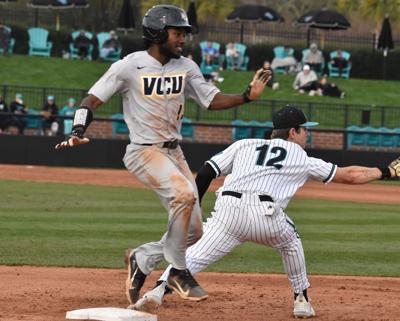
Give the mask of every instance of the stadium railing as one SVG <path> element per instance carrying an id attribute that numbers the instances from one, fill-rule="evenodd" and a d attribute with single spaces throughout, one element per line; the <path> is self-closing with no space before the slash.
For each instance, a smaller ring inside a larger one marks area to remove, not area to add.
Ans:
<path id="1" fill-rule="evenodd" d="M 346 128 L 351 125 L 393 128 L 400 128 L 400 106 L 383 106 L 360 104 L 346 104 L 345 102 L 333 103 L 302 102 L 278 100 L 262 100 L 252 102 L 251 109 L 246 106 L 240 106 L 236 108 L 224 110 L 217 112 L 210 112 L 201 108 L 193 100 L 187 100 L 185 108 L 185 116 L 196 122 L 223 123 L 228 124 L 235 120 L 240 119 L 246 121 L 256 120 L 260 122 L 264 122 L 272 119 L 273 113 L 277 110 L 288 104 L 294 104 L 304 111 L 308 118 L 313 121 L 318 121 L 323 128 Z M 62 108 L 70 97 L 74 97 L 78 102 L 87 95 L 87 89 L 73 89 L 41 87 L 9 85 L 1 85 L 0 90 L 5 100 L 9 104 L 14 98 L 16 93 L 23 93 L 24 97 L 24 101 L 27 107 L 36 106 L 41 109 L 48 95 L 55 96 L 57 106 Z M 122 96 L 115 95 L 105 104 L 97 110 L 96 116 L 103 117 L 110 117 L 114 114 L 122 112 Z"/>

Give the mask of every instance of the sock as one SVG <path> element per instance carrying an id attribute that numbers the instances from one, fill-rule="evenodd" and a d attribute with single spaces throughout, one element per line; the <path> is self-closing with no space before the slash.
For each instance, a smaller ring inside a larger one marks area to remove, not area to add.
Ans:
<path id="1" fill-rule="evenodd" d="M 307 289 L 306 289 L 304 290 L 303 291 L 303 295 L 307 302 L 308 302 L 308 300 Z M 294 293 L 294 297 L 295 301 L 296 299 L 299 294 L 298 293 Z"/>

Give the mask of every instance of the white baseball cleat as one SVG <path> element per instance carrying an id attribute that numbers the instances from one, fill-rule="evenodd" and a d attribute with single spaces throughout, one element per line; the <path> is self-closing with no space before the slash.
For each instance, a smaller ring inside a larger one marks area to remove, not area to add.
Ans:
<path id="1" fill-rule="evenodd" d="M 308 302 L 305 298 L 303 294 L 299 294 L 294 302 L 294 306 L 293 313 L 296 318 L 310 318 L 314 316 L 315 316 L 315 312 L 310 302 Z"/>
<path id="2" fill-rule="evenodd" d="M 145 293 L 142 298 L 137 301 L 133 306 L 133 309 L 139 311 L 154 314 L 156 313 L 157 309 L 162 303 L 165 292 L 165 288 L 167 284 L 166 282 L 162 282 L 157 286 L 153 289 Z"/>

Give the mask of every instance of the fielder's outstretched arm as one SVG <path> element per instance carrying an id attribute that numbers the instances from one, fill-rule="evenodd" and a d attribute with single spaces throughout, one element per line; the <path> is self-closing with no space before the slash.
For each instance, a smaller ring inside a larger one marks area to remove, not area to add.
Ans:
<path id="1" fill-rule="evenodd" d="M 340 168 L 338 168 L 336 173 L 332 181 L 336 183 L 353 184 L 364 184 L 376 180 L 381 180 L 400 177 L 400 158 L 398 158 L 391 162 L 388 166 L 384 167 L 376 167 L 374 168 L 358 166 L 351 166 Z"/>
<path id="2" fill-rule="evenodd" d="M 76 110 L 74 118 L 72 130 L 71 134 L 68 139 L 56 145 L 54 149 L 61 149 L 75 146 L 88 143 L 90 140 L 83 135 L 91 122 L 93 118 L 93 112 L 104 103 L 97 97 L 91 94 L 82 100 L 80 107 Z"/>

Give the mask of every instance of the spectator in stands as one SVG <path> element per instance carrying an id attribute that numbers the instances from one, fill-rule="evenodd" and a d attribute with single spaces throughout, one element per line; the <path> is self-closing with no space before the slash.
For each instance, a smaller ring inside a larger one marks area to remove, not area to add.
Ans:
<path id="1" fill-rule="evenodd" d="M 312 43 L 309 50 L 306 53 L 303 59 L 303 63 L 308 64 L 311 68 L 313 70 L 318 73 L 323 71 L 321 69 L 324 62 L 324 58 L 322 53 L 318 48 L 317 44 L 316 43 Z"/>
<path id="2" fill-rule="evenodd" d="M 102 48 L 100 50 L 100 57 L 103 59 L 107 58 L 109 55 L 115 53 L 121 46 L 119 39 L 118 41 L 118 37 L 115 32 L 116 31 L 111 30 L 109 33 L 110 38 L 106 40 L 103 44 Z"/>
<path id="3" fill-rule="evenodd" d="M 204 60 L 206 56 L 210 56 L 211 60 L 214 65 L 219 65 L 219 52 L 213 46 L 213 42 L 209 41 L 207 41 L 207 45 L 202 51 L 202 56 Z"/>
<path id="4" fill-rule="evenodd" d="M 8 127 L 10 124 L 10 116 L 4 114 L 9 112 L 8 107 L 2 95 L 0 95 L 0 134 L 6 131 Z"/>
<path id="5" fill-rule="evenodd" d="M 0 23 L 0 45 L 3 50 L 3 54 L 5 55 L 8 53 L 9 47 L 10 37 L 10 33 L 7 29 L 4 24 Z"/>
<path id="6" fill-rule="evenodd" d="M 88 38 L 84 30 L 80 30 L 78 36 L 74 39 L 73 44 L 74 47 L 78 50 L 78 54 L 81 60 L 87 58 L 89 50 L 89 48 L 91 44 L 91 39 Z"/>
<path id="7" fill-rule="evenodd" d="M 71 97 L 67 100 L 67 104 L 60 110 L 59 115 L 62 116 L 68 116 L 72 117 L 74 115 L 76 106 L 76 100 L 72 97 Z"/>
<path id="8" fill-rule="evenodd" d="M 204 59 L 202 61 L 200 67 L 200 69 L 204 77 L 207 81 L 214 82 L 221 82 L 225 79 L 224 78 L 219 76 L 218 67 L 215 67 L 217 66 L 213 64 L 212 56 L 210 55 L 206 55 Z"/>
<path id="9" fill-rule="evenodd" d="M 293 56 L 292 52 L 290 52 L 290 48 L 283 45 L 284 49 L 284 50 L 281 57 L 275 57 L 272 61 L 271 65 L 272 69 L 280 68 L 281 67 L 285 68 L 286 72 L 289 73 L 294 73 L 298 71 L 297 68 L 297 64 L 298 64 L 296 60 Z"/>
<path id="10" fill-rule="evenodd" d="M 76 108 L 76 100 L 71 97 L 67 100 L 67 104 L 59 111 L 59 116 L 65 116 L 73 118 Z M 59 123 L 60 127 L 59 132 L 62 134 L 71 131 L 70 126 L 72 129 L 72 119 L 64 119 L 64 121 L 61 120 Z"/>
<path id="11" fill-rule="evenodd" d="M 242 63 L 242 58 L 239 51 L 236 49 L 234 43 L 228 43 L 226 51 L 226 58 L 228 59 L 232 59 L 233 63 L 233 70 L 238 69 L 238 68 Z"/>
<path id="12" fill-rule="evenodd" d="M 293 83 L 293 88 L 299 92 L 299 93 L 310 92 L 311 96 L 315 94 L 315 92 L 318 88 L 317 87 L 318 79 L 316 73 L 312 70 L 311 69 L 309 65 L 303 65 L 303 70 L 298 73 Z"/>
<path id="13" fill-rule="evenodd" d="M 336 57 L 331 60 L 330 62 L 334 68 L 335 67 L 338 68 L 339 72 L 339 76 L 341 76 L 342 72 L 342 70 L 348 66 L 348 60 L 344 58 L 341 50 L 337 48 L 336 53 Z"/>
<path id="14" fill-rule="evenodd" d="M 10 107 L 10 112 L 11 112 L 18 116 L 12 117 L 12 118 L 10 126 L 17 127 L 18 129 L 19 134 L 23 134 L 27 123 L 26 117 L 22 117 L 22 115 L 26 115 L 28 113 L 28 109 L 25 105 L 24 103 L 23 96 L 21 93 L 17 93 L 13 102 L 11 102 Z"/>
<path id="15" fill-rule="evenodd" d="M 279 89 L 279 83 L 274 80 L 274 72 L 269 61 L 265 60 L 267 61 L 264 61 L 263 68 L 265 70 L 269 70 L 271 73 L 271 77 L 269 81 L 267 82 L 267 86 L 269 87 L 273 90 L 275 90 Z"/>
<path id="16" fill-rule="evenodd" d="M 345 92 L 341 91 L 337 86 L 335 83 L 330 83 L 327 78 L 327 75 L 324 75 L 320 80 L 317 85 L 317 91 L 316 93 L 321 96 L 328 96 L 342 98 L 342 100 L 345 96 Z"/>
<path id="17" fill-rule="evenodd" d="M 43 116 L 42 127 L 43 134 L 49 136 L 54 136 L 58 133 L 59 126 L 57 118 L 58 112 L 58 108 L 55 102 L 55 99 L 53 95 L 48 95 L 47 100 L 42 109 L 41 114 Z"/>

